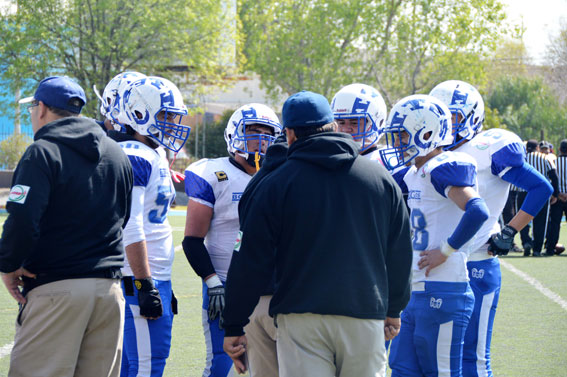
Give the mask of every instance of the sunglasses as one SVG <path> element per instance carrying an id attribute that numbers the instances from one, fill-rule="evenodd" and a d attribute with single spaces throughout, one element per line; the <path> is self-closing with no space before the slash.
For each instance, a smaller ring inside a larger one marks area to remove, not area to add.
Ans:
<path id="1" fill-rule="evenodd" d="M 28 112 L 31 114 L 33 108 L 39 105 L 39 101 L 37 100 L 33 100 L 27 107 Z"/>

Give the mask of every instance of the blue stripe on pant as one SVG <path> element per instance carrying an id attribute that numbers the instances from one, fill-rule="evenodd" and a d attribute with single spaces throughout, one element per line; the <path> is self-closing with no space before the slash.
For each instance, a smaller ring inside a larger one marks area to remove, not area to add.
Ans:
<path id="1" fill-rule="evenodd" d="M 467 267 L 469 272 L 470 284 L 475 297 L 475 303 L 473 313 L 465 334 L 463 356 L 463 376 L 468 377 L 490 377 L 493 375 L 490 363 L 490 349 L 494 320 L 501 287 L 501 276 L 500 263 L 497 257 L 480 261 L 472 261 L 467 263 Z"/>
<path id="2" fill-rule="evenodd" d="M 416 291 L 412 292 L 409 304 L 401 315 L 401 327 L 399 335 L 391 341 L 389 363 L 392 370 L 391 377 L 402 376 L 436 376 L 440 375 L 461 376 L 462 370 L 462 351 L 464 334 L 473 309 L 474 297 L 468 283 L 426 282 L 424 291 Z"/>
<path id="3" fill-rule="evenodd" d="M 208 304 L 207 285 L 203 282 L 203 290 L 202 294 L 203 298 L 202 309 L 203 307 L 202 320 L 206 345 L 206 365 L 203 373 L 203 377 L 226 377 L 233 374 L 231 372 L 233 363 L 229 356 L 223 351 L 224 331 L 219 328 L 219 320 L 218 316 L 214 321 L 208 320 Z"/>
<path id="4" fill-rule="evenodd" d="M 126 301 L 126 306 L 124 336 L 124 347 L 121 372 L 121 377 L 148 376 L 162 376 L 171 347 L 171 335 L 173 316 L 171 305 L 172 292 L 171 281 L 161 281 L 153 279 L 154 285 L 159 290 L 163 307 L 163 315 L 156 320 L 148 320 L 141 317 L 139 313 L 137 290 L 134 285 L 134 296 L 126 296 L 124 288 L 124 281 L 122 281 L 122 287 Z"/>

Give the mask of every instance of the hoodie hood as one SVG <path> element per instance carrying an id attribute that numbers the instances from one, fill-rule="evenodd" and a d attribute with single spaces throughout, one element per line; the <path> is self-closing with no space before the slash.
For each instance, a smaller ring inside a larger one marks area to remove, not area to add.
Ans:
<path id="1" fill-rule="evenodd" d="M 325 132 L 307 137 L 296 141 L 289 147 L 288 155 L 288 159 L 293 160 L 298 160 L 307 162 L 332 170 L 340 169 L 345 165 L 353 162 L 358 155 L 359 148 L 350 135 L 342 133 L 329 133 Z"/>
<path id="2" fill-rule="evenodd" d="M 45 140 L 57 144 L 64 145 L 91 161 L 98 161 L 103 153 L 101 149 L 101 141 L 106 135 L 93 119 L 78 117 L 66 117 L 47 124 L 37 131 L 34 137 L 34 141 Z"/>

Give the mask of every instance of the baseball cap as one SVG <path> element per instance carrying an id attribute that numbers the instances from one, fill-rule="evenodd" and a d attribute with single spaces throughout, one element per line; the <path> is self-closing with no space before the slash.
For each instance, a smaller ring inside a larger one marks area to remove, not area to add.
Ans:
<path id="1" fill-rule="evenodd" d="M 539 147 L 542 148 L 547 148 L 549 149 L 551 144 L 546 141 L 542 141 L 539 143 Z"/>
<path id="2" fill-rule="evenodd" d="M 50 107 L 66 110 L 77 114 L 81 112 L 82 108 L 86 103 L 86 96 L 84 91 L 81 86 L 66 76 L 52 76 L 44 79 L 40 82 L 35 92 L 34 96 L 25 98 L 19 101 L 20 104 L 28 103 L 34 100 L 41 101 Z"/>
<path id="3" fill-rule="evenodd" d="M 290 96 L 283 104 L 282 112 L 283 126 L 287 128 L 312 127 L 320 126 L 334 122 L 334 116 L 328 101 L 323 95 L 309 91 L 301 91 Z"/>
<path id="4" fill-rule="evenodd" d="M 560 143 L 560 151 L 563 153 L 567 153 L 567 139 L 563 139 Z"/>
<path id="5" fill-rule="evenodd" d="M 529 152 L 527 153 L 534 151 L 538 147 L 538 143 L 537 140 L 531 139 L 527 141 L 526 146 L 526 150 Z"/>

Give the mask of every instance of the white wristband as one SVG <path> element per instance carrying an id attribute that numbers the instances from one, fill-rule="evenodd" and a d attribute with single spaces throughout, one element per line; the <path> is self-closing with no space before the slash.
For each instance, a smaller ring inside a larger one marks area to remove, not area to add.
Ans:
<path id="1" fill-rule="evenodd" d="M 205 281 L 206 284 L 208 288 L 214 288 L 212 287 L 222 286 L 222 284 L 217 274 L 214 275 Z"/>
<path id="2" fill-rule="evenodd" d="M 440 250 L 446 257 L 448 257 L 457 250 L 450 246 L 447 241 L 443 241 L 441 245 Z"/>

